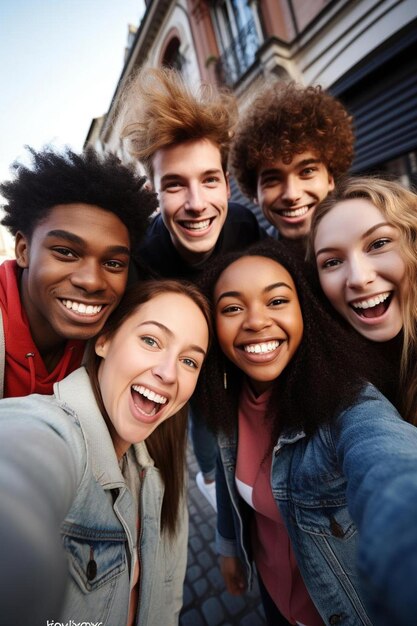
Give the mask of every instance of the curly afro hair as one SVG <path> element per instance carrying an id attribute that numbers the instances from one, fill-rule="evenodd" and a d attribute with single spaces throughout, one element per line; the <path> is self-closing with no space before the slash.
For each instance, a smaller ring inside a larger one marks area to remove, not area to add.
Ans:
<path id="1" fill-rule="evenodd" d="M 79 155 L 68 148 L 60 154 L 50 147 L 38 152 L 28 146 L 32 159 L 32 167 L 15 161 L 12 167 L 16 173 L 14 179 L 0 184 L 0 191 L 6 201 L 3 207 L 5 215 L 1 222 L 14 236 L 19 231 L 30 239 L 36 226 L 45 218 L 54 206 L 79 203 L 97 206 L 116 215 L 127 227 L 133 248 L 144 234 L 148 225 L 148 219 L 158 205 L 157 196 L 143 186 L 147 178 L 138 176 L 133 166 L 126 166 L 113 154 L 100 155 L 90 147 Z"/>
<path id="2" fill-rule="evenodd" d="M 336 180 L 348 171 L 353 159 L 354 136 L 351 117 L 341 103 L 319 86 L 304 87 L 293 82 L 289 83 L 278 81 L 264 87 L 250 103 L 241 117 L 233 141 L 230 154 L 230 163 L 232 171 L 243 193 L 250 198 L 255 198 L 257 191 L 257 173 L 261 165 L 281 158 L 285 164 L 289 164 L 295 155 L 310 150 L 316 153 Z"/>

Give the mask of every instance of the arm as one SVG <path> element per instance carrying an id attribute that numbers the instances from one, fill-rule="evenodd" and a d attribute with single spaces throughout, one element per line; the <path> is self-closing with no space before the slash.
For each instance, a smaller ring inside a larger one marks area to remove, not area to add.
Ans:
<path id="1" fill-rule="evenodd" d="M 361 577 L 363 588 L 375 625 L 386 626 L 408 626 L 414 622 L 417 611 L 417 428 L 405 423 L 386 399 L 370 387 L 359 405 L 349 408 L 340 418 L 340 429 L 337 438 L 337 454 L 348 482 L 347 495 L 349 510 L 359 530 L 358 570 Z"/>
<path id="2" fill-rule="evenodd" d="M 76 473 L 70 447 L 55 430 L 43 423 L 24 417 L 20 419 L 18 400 L 0 402 L 0 542 L 2 549 L 2 557 L 0 563 L 0 603 L 3 623 L 25 626 L 29 623 L 36 626 L 45 626 L 47 618 L 58 617 L 65 589 L 67 570 L 65 555 L 62 549 L 59 527 L 69 507 L 76 489 Z M 29 406 L 26 400 L 22 407 Z"/>
<path id="3" fill-rule="evenodd" d="M 218 454 L 216 472 L 216 488 L 217 508 L 218 512 L 217 517 L 217 526 L 216 539 L 217 549 L 220 555 L 219 562 L 221 572 L 225 581 L 226 588 L 231 594 L 236 595 L 242 594 L 247 589 L 247 579 L 244 567 L 241 561 L 237 555 L 237 543 L 235 533 L 235 528 L 232 505 L 226 482 L 224 471 L 225 471 L 219 455 Z"/>

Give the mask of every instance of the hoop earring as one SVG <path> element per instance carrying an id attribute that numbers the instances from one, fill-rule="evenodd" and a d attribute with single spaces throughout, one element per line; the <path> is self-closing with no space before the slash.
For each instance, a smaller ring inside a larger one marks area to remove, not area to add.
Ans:
<path id="1" fill-rule="evenodd" d="M 223 385 L 225 390 L 227 390 L 227 374 L 226 369 L 224 369 L 223 376 Z"/>

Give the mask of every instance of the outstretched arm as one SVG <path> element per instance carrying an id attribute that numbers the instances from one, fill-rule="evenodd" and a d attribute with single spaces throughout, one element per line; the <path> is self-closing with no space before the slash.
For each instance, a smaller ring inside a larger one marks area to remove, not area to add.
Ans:
<path id="1" fill-rule="evenodd" d="M 359 530 L 359 543 L 358 566 L 364 592 L 375 626 L 409 626 L 416 621 L 417 609 L 417 429 L 403 421 L 386 399 L 370 387 L 360 404 L 346 411 L 340 418 L 340 434 L 337 439 L 337 453 L 348 482 L 347 494 L 349 510 Z"/>
<path id="2" fill-rule="evenodd" d="M 2 400 L 0 404 L 0 541 L 2 548 L 2 556 L 0 560 L 0 588 L 1 624 L 45 626 L 48 619 L 57 619 L 64 594 L 67 572 L 66 560 L 62 547 L 59 529 L 76 491 L 76 470 L 70 448 L 59 433 L 44 423 L 26 418 L 20 420 L 16 413 L 16 401 Z"/>

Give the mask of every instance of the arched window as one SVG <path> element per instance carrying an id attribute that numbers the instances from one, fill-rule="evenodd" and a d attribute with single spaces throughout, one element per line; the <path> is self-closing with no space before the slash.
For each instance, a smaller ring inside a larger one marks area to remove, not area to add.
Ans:
<path id="1" fill-rule="evenodd" d="M 164 66 L 173 68 L 181 72 L 185 64 L 185 59 L 180 50 L 181 43 L 178 37 L 174 36 L 169 42 L 167 46 L 163 55 L 162 61 L 162 65 Z"/>

